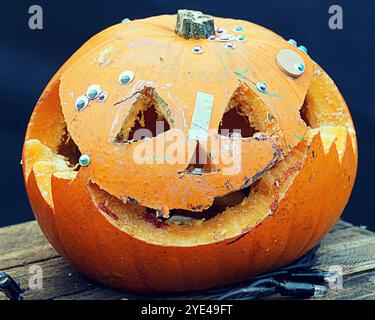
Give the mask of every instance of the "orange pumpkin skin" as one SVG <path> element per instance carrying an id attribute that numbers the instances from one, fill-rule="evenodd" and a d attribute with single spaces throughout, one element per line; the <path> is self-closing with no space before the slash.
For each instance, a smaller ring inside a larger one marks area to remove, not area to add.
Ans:
<path id="1" fill-rule="evenodd" d="M 251 200 L 244 202 L 239 208 L 215 218 L 222 225 L 237 218 L 247 222 L 236 235 L 205 239 L 202 243 L 184 245 L 166 240 L 168 245 L 144 239 L 135 232 L 126 232 L 125 227 L 106 215 L 94 200 L 98 197 L 88 186 L 92 180 L 115 197 L 120 197 L 121 185 L 112 184 L 90 166 L 81 168 L 74 178 L 67 178 L 58 174 L 50 174 L 50 200 L 44 197 L 40 181 L 41 171 L 36 162 L 46 159 L 34 157 L 28 145 L 29 140 L 37 140 L 55 151 L 60 140 L 58 126 L 66 122 L 79 148 L 89 148 L 90 154 L 97 152 L 84 137 L 84 133 L 76 140 L 81 130 L 71 122 L 75 117 L 74 111 L 64 111 L 61 99 L 65 94 L 60 87 L 65 78 L 67 83 L 76 68 L 84 70 L 91 62 L 83 62 L 89 51 L 110 38 L 105 31 L 92 39 L 67 62 L 49 83 L 35 109 L 26 134 L 23 161 L 26 188 L 33 211 L 45 235 L 57 251 L 81 271 L 100 282 L 125 290 L 148 292 L 195 290 L 242 281 L 266 271 L 276 269 L 296 260 L 317 244 L 333 226 L 342 213 L 350 195 L 355 179 L 357 164 L 357 151 L 354 127 L 347 107 L 336 87 L 322 69 L 307 58 L 308 79 L 293 80 L 303 89 L 295 96 L 293 92 L 288 93 L 301 108 L 304 99 L 309 108 L 308 115 L 310 122 L 314 124 L 314 129 L 307 128 L 286 119 L 278 118 L 284 127 L 305 138 L 297 142 L 290 133 L 287 139 L 290 146 L 284 159 L 266 172 L 260 179 L 253 193 L 267 196 L 267 211 L 263 207 L 255 208 Z M 278 50 L 289 46 L 287 42 L 257 26 L 255 32 L 260 40 L 262 36 Z M 141 24 L 169 25 L 176 17 L 160 16 L 135 22 L 135 29 Z M 246 22 L 226 19 L 216 19 L 226 28 Z M 148 205 L 161 202 L 149 196 L 142 199 Z M 217 194 L 221 195 L 222 178 L 218 178 L 212 185 L 218 184 Z M 276 83 L 281 74 L 277 73 L 268 79 L 268 83 Z M 186 91 L 187 105 L 195 105 L 189 96 L 196 96 Z M 166 232 L 165 237 L 179 237 L 179 232 Z M 194 42 L 203 40 L 185 40 L 188 48 L 194 47 Z M 96 114 L 92 121 L 99 123 L 104 114 Z M 222 116 L 223 111 L 214 116 L 215 127 Z M 68 88 L 77 88 L 84 85 L 77 81 Z M 141 176 L 138 181 L 142 188 L 147 188 Z M 123 70 L 116 66 L 112 71 L 116 75 Z M 172 205 L 173 201 L 167 194 L 164 200 Z M 114 26 L 114 32 L 122 31 L 123 26 Z M 262 57 L 255 57 L 256 63 L 262 65 Z M 196 80 L 191 86 L 199 88 L 200 80 Z M 155 184 L 160 188 L 165 183 L 163 179 Z M 276 103 L 270 98 L 265 98 L 267 103 Z M 112 155 L 108 154 L 106 159 L 110 164 Z M 238 65 L 227 67 L 237 71 Z M 252 217 L 244 217 L 247 210 Z M 215 87 L 218 93 L 222 87 Z M 112 173 L 116 177 L 116 167 Z"/>

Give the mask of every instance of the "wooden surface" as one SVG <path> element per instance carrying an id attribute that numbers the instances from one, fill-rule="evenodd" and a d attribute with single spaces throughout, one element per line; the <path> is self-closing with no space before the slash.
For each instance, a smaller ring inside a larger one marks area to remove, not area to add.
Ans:
<path id="1" fill-rule="evenodd" d="M 206 299 L 211 297 L 197 293 L 171 294 L 140 296 L 121 292 L 99 285 L 81 274 L 71 266 L 52 248 L 44 237 L 35 221 L 0 229 L 0 269 L 6 272 L 24 287 L 28 286 L 29 276 L 29 267 L 35 264 L 43 268 L 43 290 L 29 290 L 23 295 L 27 299 L 135 299 L 139 298 L 170 299 Z M 317 260 L 316 267 L 326 270 L 335 265 L 342 266 L 344 275 L 343 282 L 343 288 L 339 290 L 331 290 L 323 299 L 375 299 L 375 234 L 361 227 L 355 227 L 348 223 L 340 221 L 322 243 L 317 253 Z M 5 299 L 4 295 L 0 294 L 0 300 Z"/>

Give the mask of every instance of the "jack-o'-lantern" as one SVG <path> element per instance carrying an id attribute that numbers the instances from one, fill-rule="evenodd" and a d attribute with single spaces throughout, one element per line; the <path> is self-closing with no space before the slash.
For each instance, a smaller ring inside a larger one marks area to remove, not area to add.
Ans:
<path id="1" fill-rule="evenodd" d="M 346 103 L 332 80 L 307 54 L 307 49 L 293 40 L 287 41 L 269 30 L 246 21 L 211 17 L 197 12 L 181 10 L 177 16 L 165 15 L 117 24 L 94 36 L 67 61 L 49 83 L 38 102 L 28 126 L 23 153 L 23 167 L 27 191 L 33 211 L 45 235 L 58 252 L 80 270 L 96 280 L 125 290 L 142 291 L 171 291 L 194 290 L 237 282 L 293 262 L 317 244 L 337 221 L 347 202 L 356 176 L 357 151 L 355 130 Z M 233 162 L 224 161 L 224 153 Z"/>

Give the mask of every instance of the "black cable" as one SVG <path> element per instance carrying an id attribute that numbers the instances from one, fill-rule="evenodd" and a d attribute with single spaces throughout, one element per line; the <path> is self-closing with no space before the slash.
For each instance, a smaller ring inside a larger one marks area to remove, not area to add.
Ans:
<path id="1" fill-rule="evenodd" d="M 0 271 L 0 291 L 4 293 L 8 299 L 13 300 L 23 300 L 23 297 L 20 295 L 25 292 L 25 290 L 21 288 L 19 283 L 17 282 L 11 277 L 6 273 L 2 271 Z"/>
<path id="2" fill-rule="evenodd" d="M 217 287 L 207 289 L 202 292 L 205 294 L 218 294 L 222 293 L 224 294 L 230 290 L 241 285 L 241 287 L 248 287 L 254 282 L 258 280 L 272 278 L 276 278 L 280 279 L 284 276 L 288 275 L 289 272 L 293 270 L 303 269 L 307 269 L 312 267 L 316 261 L 316 257 L 315 254 L 318 249 L 320 245 L 317 245 L 301 258 L 291 264 L 288 265 L 275 271 L 270 272 L 260 275 L 240 284 L 234 285 L 219 286 Z"/>

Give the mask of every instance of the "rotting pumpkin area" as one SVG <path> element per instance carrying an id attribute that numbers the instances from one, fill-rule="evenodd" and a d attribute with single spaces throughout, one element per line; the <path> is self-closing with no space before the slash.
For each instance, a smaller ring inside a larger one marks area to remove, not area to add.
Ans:
<path id="1" fill-rule="evenodd" d="M 243 140 L 265 136 L 270 138 L 280 152 L 280 158 L 273 162 L 257 178 L 227 193 L 216 196 L 212 203 L 195 210 L 175 207 L 168 208 L 171 219 L 157 219 L 157 210 L 129 197 L 125 200 L 111 193 L 93 179 L 87 167 L 80 167 L 77 163 L 81 146 L 73 142 L 60 97 L 60 78 L 68 64 L 56 75 L 38 103 L 29 124 L 23 154 L 23 166 L 28 194 L 33 210 L 44 233 L 58 251 L 80 269 L 95 279 L 120 288 L 142 291 L 162 291 L 193 290 L 243 280 L 261 272 L 279 267 L 294 260 L 303 254 L 325 235 L 339 217 L 349 197 L 356 173 L 357 153 L 354 127 L 344 100 L 327 74 L 316 65 L 300 113 L 300 122 L 304 121 L 308 127 L 303 137 L 294 133 L 301 141 L 295 146 L 290 146 L 291 138 L 286 139 L 278 117 L 268 110 L 268 105 L 251 90 L 252 82 L 247 82 L 236 90 L 220 116 L 213 115 L 215 128 L 231 130 L 230 122 L 234 120 L 248 130 Z M 134 124 L 146 128 L 148 121 L 164 119 L 168 124 L 167 131 L 179 125 L 173 114 L 166 113 L 153 91 L 148 89 L 138 99 L 119 128 L 123 135 L 113 144 L 123 144 L 132 139 Z M 189 177 L 189 158 L 186 164 L 175 170 Z M 210 168 L 209 175 L 221 168 Z"/>

